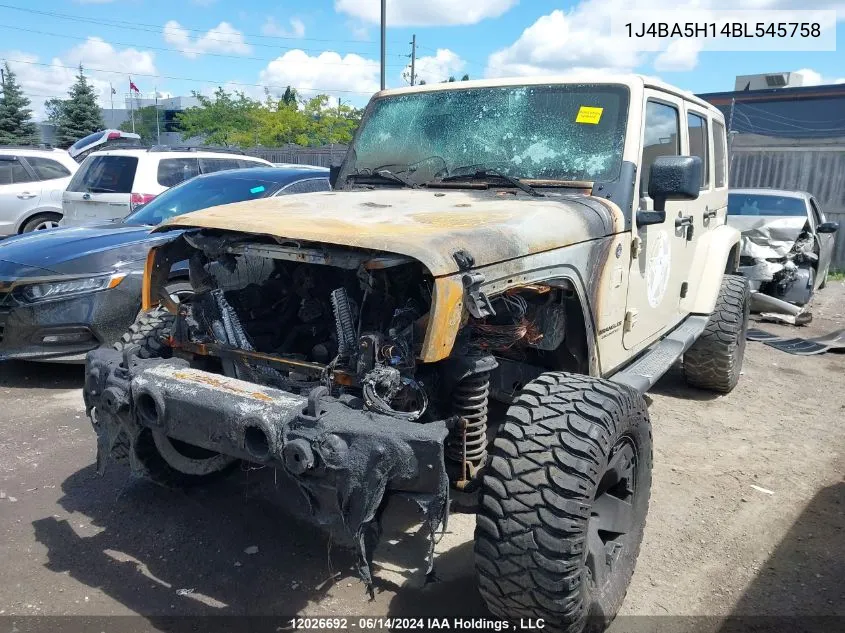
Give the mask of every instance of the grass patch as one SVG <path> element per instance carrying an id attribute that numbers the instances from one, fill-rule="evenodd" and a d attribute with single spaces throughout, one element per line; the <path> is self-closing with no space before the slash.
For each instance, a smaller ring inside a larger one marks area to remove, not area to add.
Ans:
<path id="1" fill-rule="evenodd" d="M 841 281 L 845 280 L 845 270 L 839 270 L 835 271 L 831 270 L 828 274 L 828 280 Z"/>

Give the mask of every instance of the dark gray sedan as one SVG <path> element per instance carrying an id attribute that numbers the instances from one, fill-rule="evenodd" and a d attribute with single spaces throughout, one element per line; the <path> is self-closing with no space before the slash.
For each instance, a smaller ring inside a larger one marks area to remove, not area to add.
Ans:
<path id="1" fill-rule="evenodd" d="M 133 322 L 140 308 L 142 275 L 147 253 L 151 248 L 174 238 L 179 233 L 150 234 L 154 226 L 174 216 L 213 206 L 266 197 L 329 190 L 328 171 L 311 168 L 250 168 L 202 175 L 168 190 L 121 221 L 105 224 L 58 229 L 15 236 L 0 242 L 0 359 L 47 360 L 61 362 L 83 362 L 88 351 L 117 341 Z M 173 271 L 169 289 L 174 296 L 189 291 L 187 265 L 177 265 Z"/>

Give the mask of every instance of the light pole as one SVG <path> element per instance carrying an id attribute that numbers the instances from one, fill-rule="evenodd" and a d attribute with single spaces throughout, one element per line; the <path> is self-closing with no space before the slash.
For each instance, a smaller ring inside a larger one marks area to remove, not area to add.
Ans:
<path id="1" fill-rule="evenodd" d="M 380 89 L 384 90 L 386 86 L 386 6 L 387 0 L 381 0 L 381 50 Z"/>

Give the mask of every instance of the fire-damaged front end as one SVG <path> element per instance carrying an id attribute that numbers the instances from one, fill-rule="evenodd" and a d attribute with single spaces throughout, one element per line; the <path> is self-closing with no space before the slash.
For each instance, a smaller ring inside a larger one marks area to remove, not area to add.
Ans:
<path id="1" fill-rule="evenodd" d="M 491 434 L 487 410 L 494 398 L 503 402 L 549 367 L 591 373 L 582 308 L 572 283 L 576 268 L 592 283 L 603 273 L 612 234 L 621 226 L 618 210 L 605 201 L 586 198 L 524 203 L 508 212 L 481 213 L 470 223 L 464 208 L 489 203 L 493 196 L 459 193 L 429 197 L 453 212 L 394 217 L 377 228 L 378 207 L 365 201 L 354 232 L 332 235 L 328 228 L 312 230 L 335 241 L 275 237 L 252 228 L 249 232 L 219 229 L 210 209 L 201 228 L 187 228 L 179 237 L 151 252 L 144 278 L 145 307 L 170 313 L 165 358 L 143 358 L 138 349 L 98 350 L 89 354 L 84 397 L 98 436 L 100 468 L 110 460 L 128 461 L 134 472 L 157 479 L 163 470 L 198 478 L 243 460 L 284 470 L 300 489 L 313 521 L 333 528 L 359 548 L 362 578 L 371 586 L 370 560 L 379 534 L 379 518 L 390 496 L 404 496 L 416 502 L 432 537 L 446 522 L 450 487 L 472 492 L 477 485 Z M 187 261 L 194 298 L 176 305 L 162 290 L 172 265 Z M 287 202 L 289 213 L 282 230 L 297 234 L 293 198 Z"/>

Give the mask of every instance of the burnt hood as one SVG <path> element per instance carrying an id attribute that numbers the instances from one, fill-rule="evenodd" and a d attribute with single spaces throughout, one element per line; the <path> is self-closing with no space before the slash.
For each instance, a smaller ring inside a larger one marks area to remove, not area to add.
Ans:
<path id="1" fill-rule="evenodd" d="M 47 273 L 72 275 L 103 273 L 138 262 L 143 263 L 150 248 L 175 236 L 171 235 L 151 235 L 151 227 L 126 225 L 121 223 L 110 223 L 101 225 L 84 226 L 33 232 L 11 237 L 0 242 L 0 276 L 7 278 L 16 268 L 22 271 L 32 269 L 41 271 L 41 276 Z"/>
<path id="2" fill-rule="evenodd" d="M 598 238 L 624 230 L 624 217 L 616 205 L 602 199 L 561 189 L 548 192 L 545 197 L 531 197 L 508 190 L 470 191 L 446 191 L 438 189 L 376 189 L 372 190 L 313 193 L 255 200 L 210 208 L 174 218 L 156 229 L 195 227 L 266 235 L 281 239 L 310 241 L 401 254 L 418 260 L 435 276 L 454 274 L 459 270 L 453 254 L 462 250 L 471 256 L 478 267 Z"/>

